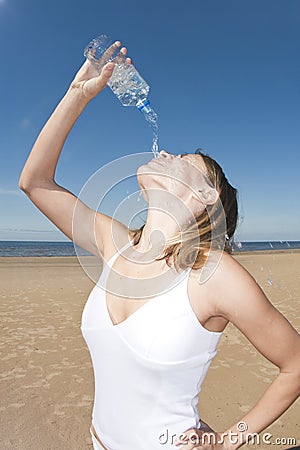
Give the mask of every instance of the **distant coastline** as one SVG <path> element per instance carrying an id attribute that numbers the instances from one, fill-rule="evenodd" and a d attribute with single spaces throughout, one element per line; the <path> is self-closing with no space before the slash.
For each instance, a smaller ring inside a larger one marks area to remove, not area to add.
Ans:
<path id="1" fill-rule="evenodd" d="M 57 242 L 47 241 L 0 241 L 0 257 L 69 257 L 76 256 L 76 251 L 80 256 L 87 256 L 90 254 L 79 247 L 74 248 L 74 243 L 62 241 Z M 272 253 L 286 251 L 295 251 L 300 250 L 300 241 L 247 241 L 243 242 L 235 242 L 233 246 L 233 254 L 238 254 L 242 253 L 255 252 Z"/>
<path id="2" fill-rule="evenodd" d="M 77 246 L 75 250 L 73 242 L 65 241 L 0 241 L 0 257 L 69 257 L 76 256 L 76 252 L 80 255 L 91 255 L 86 251 Z"/>

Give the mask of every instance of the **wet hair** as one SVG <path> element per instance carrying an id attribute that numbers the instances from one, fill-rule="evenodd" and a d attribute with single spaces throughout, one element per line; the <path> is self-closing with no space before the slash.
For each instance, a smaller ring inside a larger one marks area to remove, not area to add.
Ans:
<path id="1" fill-rule="evenodd" d="M 213 205 L 207 205 L 203 212 L 196 218 L 193 224 L 188 225 L 175 236 L 167 241 L 164 255 L 161 259 L 165 259 L 168 265 L 173 264 L 179 268 L 184 269 L 190 267 L 194 269 L 199 269 L 203 267 L 207 259 L 210 250 L 223 250 L 231 254 L 233 237 L 237 224 L 238 214 L 237 191 L 228 181 L 220 165 L 212 158 L 208 155 L 204 153 L 202 149 L 198 149 L 194 152 L 203 158 L 207 171 L 206 175 L 209 181 L 218 193 L 218 199 Z M 139 230 L 131 230 L 130 234 L 133 239 L 133 246 L 139 242 L 143 230 L 144 224 Z"/>

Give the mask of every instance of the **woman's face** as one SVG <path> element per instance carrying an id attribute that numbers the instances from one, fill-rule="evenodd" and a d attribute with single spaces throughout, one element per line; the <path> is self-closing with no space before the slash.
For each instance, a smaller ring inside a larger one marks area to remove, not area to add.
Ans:
<path id="1" fill-rule="evenodd" d="M 216 191 L 211 184 L 206 176 L 207 170 L 203 158 L 198 154 L 173 155 L 163 150 L 160 153 L 158 158 L 154 158 L 148 163 L 140 167 L 137 172 L 138 181 L 146 200 L 150 204 L 151 200 L 155 199 L 154 203 L 156 204 L 163 198 L 165 198 L 167 193 L 170 201 L 170 193 L 173 199 L 177 199 L 177 203 L 182 202 L 196 214 L 201 213 L 207 204 L 214 203 L 218 197 Z"/>

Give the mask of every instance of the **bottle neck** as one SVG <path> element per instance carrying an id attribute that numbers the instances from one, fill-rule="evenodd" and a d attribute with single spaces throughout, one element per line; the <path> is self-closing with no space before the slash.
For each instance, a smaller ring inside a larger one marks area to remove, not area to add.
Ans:
<path id="1" fill-rule="evenodd" d="M 149 100 L 146 98 L 139 100 L 136 105 L 136 106 L 138 109 L 140 111 L 144 113 L 148 113 L 150 112 L 152 108 L 151 108 Z"/>

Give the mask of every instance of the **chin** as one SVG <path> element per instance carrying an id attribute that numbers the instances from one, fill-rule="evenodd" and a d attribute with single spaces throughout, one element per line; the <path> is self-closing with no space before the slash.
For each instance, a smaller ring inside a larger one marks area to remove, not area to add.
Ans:
<path id="1" fill-rule="evenodd" d="M 147 165 L 141 165 L 137 170 L 137 179 L 140 186 L 143 184 L 143 180 L 147 179 L 146 178 L 147 176 L 149 180 L 149 176 L 150 174 L 149 171 L 149 167 L 148 169 Z"/>

